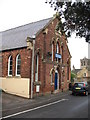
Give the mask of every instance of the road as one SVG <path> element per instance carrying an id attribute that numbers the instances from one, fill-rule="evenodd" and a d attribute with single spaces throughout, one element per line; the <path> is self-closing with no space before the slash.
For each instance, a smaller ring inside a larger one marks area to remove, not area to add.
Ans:
<path id="1" fill-rule="evenodd" d="M 13 118 L 88 118 L 88 101 L 90 101 L 90 98 L 87 96 L 74 96 L 70 94 L 68 94 L 68 95 L 60 97 L 57 97 L 59 98 L 55 100 L 54 98 L 54 101 L 50 101 L 50 102 L 36 107 L 28 109 L 24 108 L 26 109 L 20 112 L 17 112 L 13 114 L 6 116 L 6 118 L 10 118 L 8 117 Z"/>

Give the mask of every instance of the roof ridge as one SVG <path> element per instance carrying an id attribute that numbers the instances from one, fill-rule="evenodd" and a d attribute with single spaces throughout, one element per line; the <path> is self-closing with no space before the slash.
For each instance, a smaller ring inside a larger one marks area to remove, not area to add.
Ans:
<path id="1" fill-rule="evenodd" d="M 32 37 L 32 35 L 35 35 L 41 30 L 51 21 L 53 17 L 52 18 L 48 18 L 33 22 L 19 26 L 8 30 L 4 31 L 1 33 L 3 37 L 2 38 L 3 43 L 2 44 L 2 48 L 0 49 L 4 50 L 13 49 L 22 47 L 26 46 L 26 38 L 28 37 Z M 11 44 L 8 44 L 9 43 Z"/>
<path id="2" fill-rule="evenodd" d="M 0 33 L 8 32 L 8 31 L 16 29 L 22 27 L 32 24 L 46 20 L 53 18 L 54 17 L 49 17 L 51 18 L 47 18 L 39 20 L 29 23 L 15 27 L 2 31 Z"/>

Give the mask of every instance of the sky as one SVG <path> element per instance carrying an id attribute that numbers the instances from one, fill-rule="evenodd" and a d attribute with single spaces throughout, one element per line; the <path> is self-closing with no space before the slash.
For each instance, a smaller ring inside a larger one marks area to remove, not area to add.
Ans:
<path id="1" fill-rule="evenodd" d="M 0 32 L 3 31 L 16 27 L 30 23 L 36 21 L 52 17 L 55 12 L 50 6 L 51 5 L 45 4 L 45 1 L 47 0 L 0 0 Z M 87 57 L 88 59 L 88 43 L 86 43 L 84 38 L 80 39 L 82 38 L 75 38 L 75 35 L 72 35 L 72 37 L 68 39 L 68 46 L 72 57 L 71 60 L 71 69 L 73 65 L 74 65 L 76 69 L 79 69 L 80 67 L 80 59 L 84 59 L 82 58 Z"/>

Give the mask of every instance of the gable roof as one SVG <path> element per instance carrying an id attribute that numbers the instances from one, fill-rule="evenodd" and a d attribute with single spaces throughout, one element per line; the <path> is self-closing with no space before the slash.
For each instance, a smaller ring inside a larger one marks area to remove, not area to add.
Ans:
<path id="1" fill-rule="evenodd" d="M 83 69 L 76 69 L 71 71 L 73 72 L 73 73 L 77 75 L 78 72 L 82 70 Z"/>
<path id="2" fill-rule="evenodd" d="M 0 44 L 1 42 L 0 47 L 0 51 L 12 49 L 24 47 L 28 46 L 27 45 L 26 41 L 27 37 L 31 37 L 32 39 L 32 36 L 37 34 L 37 32 L 38 32 L 44 28 L 51 20 L 53 18 L 50 18 L 46 19 L 35 22 L 30 23 L 22 26 L 18 27 L 8 30 L 4 31 L 0 33 Z"/>

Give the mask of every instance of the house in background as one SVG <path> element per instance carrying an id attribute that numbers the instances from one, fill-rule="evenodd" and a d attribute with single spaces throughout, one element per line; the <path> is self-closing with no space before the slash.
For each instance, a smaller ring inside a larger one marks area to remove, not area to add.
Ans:
<path id="1" fill-rule="evenodd" d="M 85 57 L 82 59 L 80 59 L 80 69 L 75 69 L 74 65 L 73 68 L 72 72 L 75 74 L 76 74 L 77 78 L 77 81 L 90 81 L 90 59 L 88 59 Z"/>
<path id="2" fill-rule="evenodd" d="M 2 79 L 2 89 L 6 92 L 24 97 L 29 98 L 33 98 L 38 92 L 38 95 L 45 94 L 51 92 L 57 92 L 62 90 L 66 90 L 68 89 L 68 85 L 70 81 L 71 76 L 71 56 L 68 47 L 67 43 L 67 39 L 64 33 L 63 34 L 58 30 L 56 29 L 59 22 L 57 14 L 53 16 L 53 18 L 46 19 L 39 21 L 8 30 L 5 31 L 1 33 L 0 34 L 2 34 L 2 47 L 0 50 L 0 55 L 2 58 L 1 62 L 2 66 L 2 71 L 0 74 L 0 79 Z"/>

